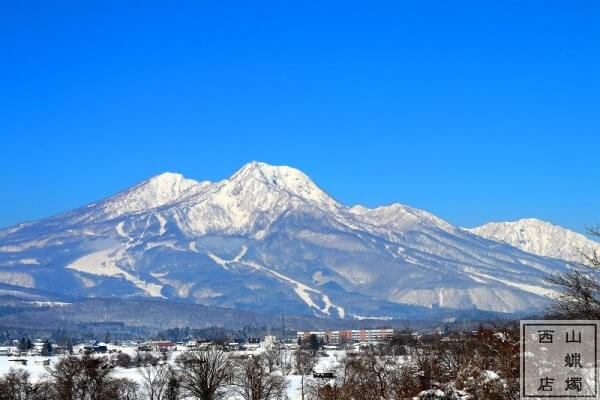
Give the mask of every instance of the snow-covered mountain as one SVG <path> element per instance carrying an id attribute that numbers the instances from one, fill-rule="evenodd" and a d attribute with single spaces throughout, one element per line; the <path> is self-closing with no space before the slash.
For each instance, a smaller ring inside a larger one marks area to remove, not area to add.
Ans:
<path id="1" fill-rule="evenodd" d="M 148 297 L 268 312 L 305 313 L 334 317 L 422 317 L 442 309 L 456 310 L 475 309 L 490 311 L 511 312 L 534 310 L 546 304 L 553 291 L 543 280 L 544 275 L 565 271 L 565 262 L 535 255 L 504 243 L 487 239 L 453 225 L 425 211 L 398 204 L 371 209 L 361 206 L 348 207 L 333 198 L 297 169 L 252 161 L 229 178 L 216 182 L 198 182 L 173 173 L 161 174 L 108 198 L 66 213 L 0 230 L 0 282 L 54 293 L 88 297 Z"/>
<path id="2" fill-rule="evenodd" d="M 527 252 L 541 256 L 570 261 L 576 263 L 582 262 L 582 253 L 589 256 L 595 251 L 600 251 L 600 243 L 589 239 L 583 235 L 553 224 L 533 218 L 529 218 L 511 222 L 491 222 L 468 230 L 473 233 L 492 240 L 503 242 Z"/>

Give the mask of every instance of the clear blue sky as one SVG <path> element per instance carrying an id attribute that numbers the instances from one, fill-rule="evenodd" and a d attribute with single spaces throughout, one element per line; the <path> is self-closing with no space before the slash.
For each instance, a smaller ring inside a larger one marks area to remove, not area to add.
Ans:
<path id="1" fill-rule="evenodd" d="M 5 2 L 0 11 L 0 181 L 2 186 L 0 227 L 62 212 L 109 195 L 162 171 L 174 171 L 199 180 L 225 178 L 251 159 L 301 168 L 333 196 L 349 205 L 357 203 L 373 206 L 397 201 L 428 210 L 458 225 L 473 226 L 487 221 L 537 217 L 583 232 L 586 225 L 600 224 L 600 5 L 597 1 L 425 2 L 301 2 L 90 2 Z"/>

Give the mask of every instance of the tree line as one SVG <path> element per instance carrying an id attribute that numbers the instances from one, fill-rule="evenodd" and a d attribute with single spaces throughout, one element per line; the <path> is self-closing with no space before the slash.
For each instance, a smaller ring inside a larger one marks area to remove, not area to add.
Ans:
<path id="1" fill-rule="evenodd" d="M 142 353 L 132 357 L 121 354 L 111 357 L 97 357 L 90 355 L 64 357 L 54 364 L 47 367 L 47 377 L 33 383 L 28 372 L 22 369 L 12 369 L 0 378 L 0 400 L 177 400 L 187 398 L 206 400 L 217 400 L 233 394 L 245 400 L 285 400 L 286 381 L 282 373 L 275 373 L 273 360 L 268 358 L 270 353 L 249 357 L 235 357 L 216 346 L 206 349 L 189 351 L 182 354 L 172 363 L 165 362 L 164 358 Z M 119 366 L 136 367 L 140 377 L 136 380 L 115 376 L 115 368 Z"/>
<path id="2" fill-rule="evenodd" d="M 482 328 L 474 334 L 455 333 L 448 336 L 431 335 L 416 339 L 408 332 L 397 334 L 391 341 L 356 352 L 349 352 L 339 360 L 339 364 L 331 375 L 314 373 L 315 364 L 320 357 L 328 355 L 308 341 L 301 348 L 292 352 L 276 345 L 257 355 L 243 355 L 224 351 L 218 347 L 189 351 L 181 354 L 170 364 L 167 357 L 141 352 L 133 357 L 121 353 L 110 357 L 68 356 L 47 367 L 48 375 L 34 384 L 25 370 L 11 370 L 0 379 L 0 400 L 173 400 L 186 399 L 217 400 L 235 397 L 245 400 L 287 400 L 287 375 L 292 374 L 300 378 L 299 389 L 301 400 L 396 400 L 417 397 L 427 399 L 427 390 L 441 390 L 452 395 L 469 394 L 471 398 L 502 399 L 518 398 L 518 328 L 508 325 L 492 329 Z M 140 377 L 136 381 L 118 376 L 114 373 L 116 367 L 137 368 Z M 499 378 L 491 379 L 487 371 L 493 371 Z"/>

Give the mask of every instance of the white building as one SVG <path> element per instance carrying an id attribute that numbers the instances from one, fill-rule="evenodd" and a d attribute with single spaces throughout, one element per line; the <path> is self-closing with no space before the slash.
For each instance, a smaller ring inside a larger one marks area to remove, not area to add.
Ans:
<path id="1" fill-rule="evenodd" d="M 391 339 L 394 335 L 394 329 L 363 329 L 361 330 L 322 331 L 309 331 L 304 332 L 298 331 L 296 336 L 300 340 L 309 340 L 312 335 L 315 335 L 318 339 L 322 339 L 327 344 L 338 344 L 342 342 L 352 342 L 356 343 L 375 342 L 379 342 Z"/>

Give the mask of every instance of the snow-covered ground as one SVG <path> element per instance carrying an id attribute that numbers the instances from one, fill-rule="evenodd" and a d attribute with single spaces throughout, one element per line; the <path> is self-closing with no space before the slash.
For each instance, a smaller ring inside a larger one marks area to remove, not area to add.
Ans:
<path id="1" fill-rule="evenodd" d="M 51 363 L 54 363 L 60 358 L 56 356 L 50 357 L 32 356 L 34 357 L 14 357 L 0 356 L 0 375 L 3 375 L 8 372 L 11 368 L 18 369 L 23 369 L 29 372 L 31 380 L 35 382 L 42 380 L 47 376 L 47 371 L 46 366 L 42 365 L 42 361 L 50 359 Z M 27 365 L 24 366 L 9 360 L 17 358 L 27 360 Z"/>
<path id="2" fill-rule="evenodd" d="M 43 361 L 49 360 L 51 364 L 55 364 L 60 360 L 62 356 L 53 356 L 49 357 L 35 356 L 0 356 L 0 376 L 5 374 L 12 368 L 19 369 L 23 369 L 29 372 L 31 381 L 35 382 L 49 378 L 47 367 L 42 364 Z M 332 370 L 345 355 L 345 351 L 341 350 L 328 350 L 320 353 L 328 354 L 325 356 L 319 356 L 318 360 L 313 371 L 322 372 L 326 372 Z M 301 399 L 301 375 L 290 374 L 285 376 L 287 383 L 287 395 L 289 400 L 297 400 Z M 113 376 L 120 378 L 128 378 L 142 385 L 143 380 L 142 376 L 137 368 L 124 368 L 118 367 L 113 370 Z M 109 345 L 107 349 L 125 353 L 133 357 L 136 355 L 136 348 L 121 346 Z M 264 347 L 258 347 L 254 349 L 241 351 L 236 351 L 229 353 L 231 356 L 248 355 L 258 355 L 264 352 Z M 170 353 L 169 363 L 174 363 L 175 359 L 186 351 L 186 347 L 180 346 L 176 350 Z M 226 398 L 230 400 L 237 400 L 239 397 L 234 392 L 232 388 L 227 388 L 229 393 Z M 9 360 L 13 359 L 23 359 L 27 360 L 27 365 L 21 365 Z M 83 346 L 76 346 L 73 351 L 77 354 Z M 292 360 L 291 350 L 287 350 L 289 354 L 287 354 L 288 358 Z M 105 355 L 110 356 L 115 353 Z"/>

